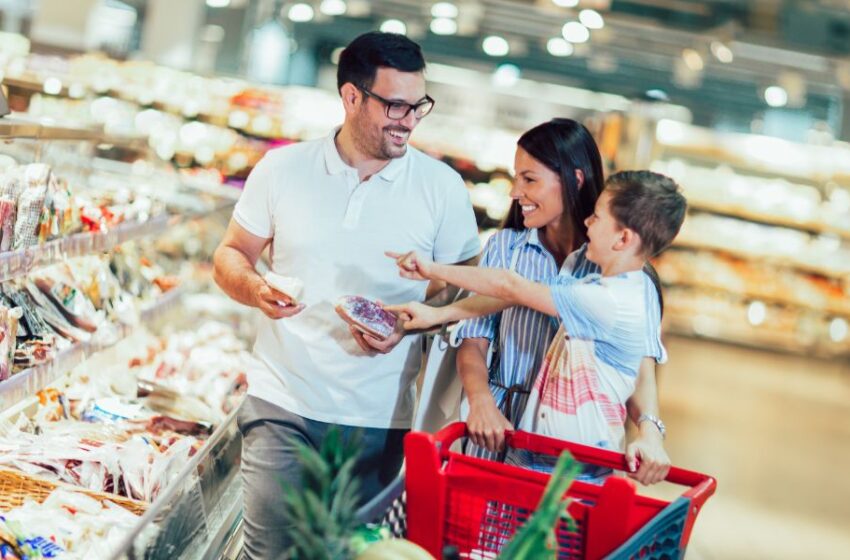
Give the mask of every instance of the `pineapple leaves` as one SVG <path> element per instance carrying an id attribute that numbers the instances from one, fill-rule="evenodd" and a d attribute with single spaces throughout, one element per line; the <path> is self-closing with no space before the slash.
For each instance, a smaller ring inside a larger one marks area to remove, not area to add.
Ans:
<path id="1" fill-rule="evenodd" d="M 580 464 L 573 459 L 569 452 L 564 451 L 559 458 L 537 508 L 528 520 L 516 533 L 511 540 L 502 550 L 498 557 L 499 560 L 553 560 L 557 558 L 557 547 L 555 528 L 559 520 L 567 518 L 571 531 L 576 527 L 566 510 L 569 500 L 564 500 L 564 495 L 581 470 Z"/>
<path id="2" fill-rule="evenodd" d="M 284 528 L 291 544 L 285 557 L 294 560 L 345 560 L 351 557 L 350 538 L 357 524 L 355 514 L 360 499 L 360 484 L 355 472 L 362 434 L 358 431 L 351 432 L 348 438 L 338 426 L 332 426 L 327 432 L 318 450 L 300 441 L 293 441 L 302 475 L 301 485 L 283 486 L 283 500 L 290 526 Z"/>

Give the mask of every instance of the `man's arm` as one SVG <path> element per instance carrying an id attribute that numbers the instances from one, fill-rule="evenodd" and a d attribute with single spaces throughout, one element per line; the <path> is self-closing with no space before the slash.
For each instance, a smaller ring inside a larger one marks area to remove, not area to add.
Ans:
<path id="1" fill-rule="evenodd" d="M 290 298 L 267 285 L 254 268 L 260 255 L 271 240 L 266 238 L 258 237 L 250 233 L 233 220 L 231 220 L 224 237 L 214 254 L 214 278 L 219 287 L 233 299 L 245 305 L 258 308 L 271 319 L 279 319 L 292 316 L 303 310 L 303 305 L 293 306 Z"/>
<path id="2" fill-rule="evenodd" d="M 671 462 L 664 448 L 662 435 L 654 423 L 649 421 L 638 422 L 642 414 L 659 416 L 658 397 L 656 380 L 655 359 L 646 356 L 641 362 L 634 392 L 626 404 L 629 417 L 637 428 L 637 437 L 626 446 L 626 457 L 630 468 L 633 472 L 636 459 L 640 459 L 640 468 L 635 472 L 628 473 L 630 477 L 634 478 L 643 484 L 653 484 L 664 480 L 669 470 Z"/>

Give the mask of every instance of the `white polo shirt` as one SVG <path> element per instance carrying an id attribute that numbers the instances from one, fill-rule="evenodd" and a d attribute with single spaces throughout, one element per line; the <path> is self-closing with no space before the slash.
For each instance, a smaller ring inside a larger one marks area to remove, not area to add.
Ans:
<path id="1" fill-rule="evenodd" d="M 271 251 L 273 272 L 302 279 L 305 286 L 301 300 L 307 307 L 296 316 L 274 321 L 260 314 L 254 353 L 265 366 L 249 372 L 249 393 L 301 416 L 324 422 L 375 428 L 410 428 L 414 400 L 414 382 L 421 360 L 420 340 L 415 336 L 407 336 L 387 355 L 369 355 L 359 348 L 346 325 L 333 310 L 339 296 L 360 295 L 390 304 L 424 299 L 427 283 L 400 278 L 394 261 L 383 254 L 388 250 L 402 252 L 413 250 L 446 264 L 473 258 L 480 251 L 477 228 L 468 194 L 459 175 L 448 166 L 409 146 L 404 156 L 390 161 L 380 172 L 361 184 L 356 170 L 343 162 L 335 146 L 335 131 L 325 138 L 270 150 L 252 171 L 233 214 L 236 222 L 253 235 L 273 239 Z"/>

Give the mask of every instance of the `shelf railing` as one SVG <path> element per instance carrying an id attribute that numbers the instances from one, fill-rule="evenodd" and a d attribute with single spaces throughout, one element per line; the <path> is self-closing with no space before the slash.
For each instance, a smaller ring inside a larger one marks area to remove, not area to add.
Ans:
<path id="1" fill-rule="evenodd" d="M 113 346 L 137 330 L 140 326 L 150 324 L 156 321 L 166 313 L 178 306 L 185 292 L 178 287 L 166 293 L 153 303 L 141 310 L 139 324 L 135 325 L 116 324 L 118 337 L 105 338 L 101 331 L 96 332 L 92 340 L 75 344 L 58 352 L 53 359 L 24 370 L 0 382 L 0 410 L 6 410 L 54 382 L 93 354 Z"/>
<path id="2" fill-rule="evenodd" d="M 148 140 L 145 136 L 133 135 L 116 135 L 107 133 L 103 127 L 76 127 L 53 124 L 45 121 L 32 120 L 15 117 L 0 118 L 0 140 L 19 139 L 56 140 L 94 142 L 101 144 L 114 145 L 136 150 L 148 150 Z"/>
<path id="3" fill-rule="evenodd" d="M 0 254 L 0 282 L 23 276 L 38 268 L 63 261 L 68 258 L 109 251 L 126 242 L 162 232 L 180 223 L 198 219 L 232 207 L 236 202 L 231 199 L 219 203 L 207 211 L 180 215 L 174 214 L 163 214 L 152 217 L 145 221 L 130 221 L 121 223 L 107 231 L 97 232 L 83 232 L 50 241 L 43 244 Z"/>

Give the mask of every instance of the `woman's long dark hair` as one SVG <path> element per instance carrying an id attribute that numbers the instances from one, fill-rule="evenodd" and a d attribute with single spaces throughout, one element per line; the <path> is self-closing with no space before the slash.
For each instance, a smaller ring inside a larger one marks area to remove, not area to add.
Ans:
<path id="1" fill-rule="evenodd" d="M 535 159 L 559 175 L 562 187 L 562 196 L 564 208 L 562 219 L 564 230 L 570 234 L 567 252 L 574 250 L 588 240 L 584 220 L 592 214 L 597 199 L 603 190 L 604 184 L 602 161 L 597 145 L 591 134 L 583 125 L 572 119 L 556 118 L 532 128 L 523 134 L 517 144 Z M 524 229 L 522 212 L 518 201 L 514 200 L 511 206 L 503 227 L 513 229 Z M 581 170 L 584 176 L 583 185 L 579 186 L 576 176 L 576 170 Z"/>
<path id="2" fill-rule="evenodd" d="M 562 219 L 564 230 L 570 234 L 568 252 L 576 249 L 587 241 L 587 231 L 584 222 L 593 212 L 596 202 L 604 187 L 602 160 L 596 143 L 589 131 L 581 124 L 574 120 L 565 118 L 556 118 L 532 128 L 523 134 L 517 144 L 535 159 L 559 175 L 562 188 L 562 197 L 564 208 Z M 518 201 L 514 199 L 502 227 L 518 230 L 525 229 L 521 208 Z M 661 282 L 653 266 L 649 263 L 643 268 L 657 290 L 662 316 L 664 305 Z M 580 188 L 576 176 L 576 169 L 583 171 L 584 181 Z"/>

